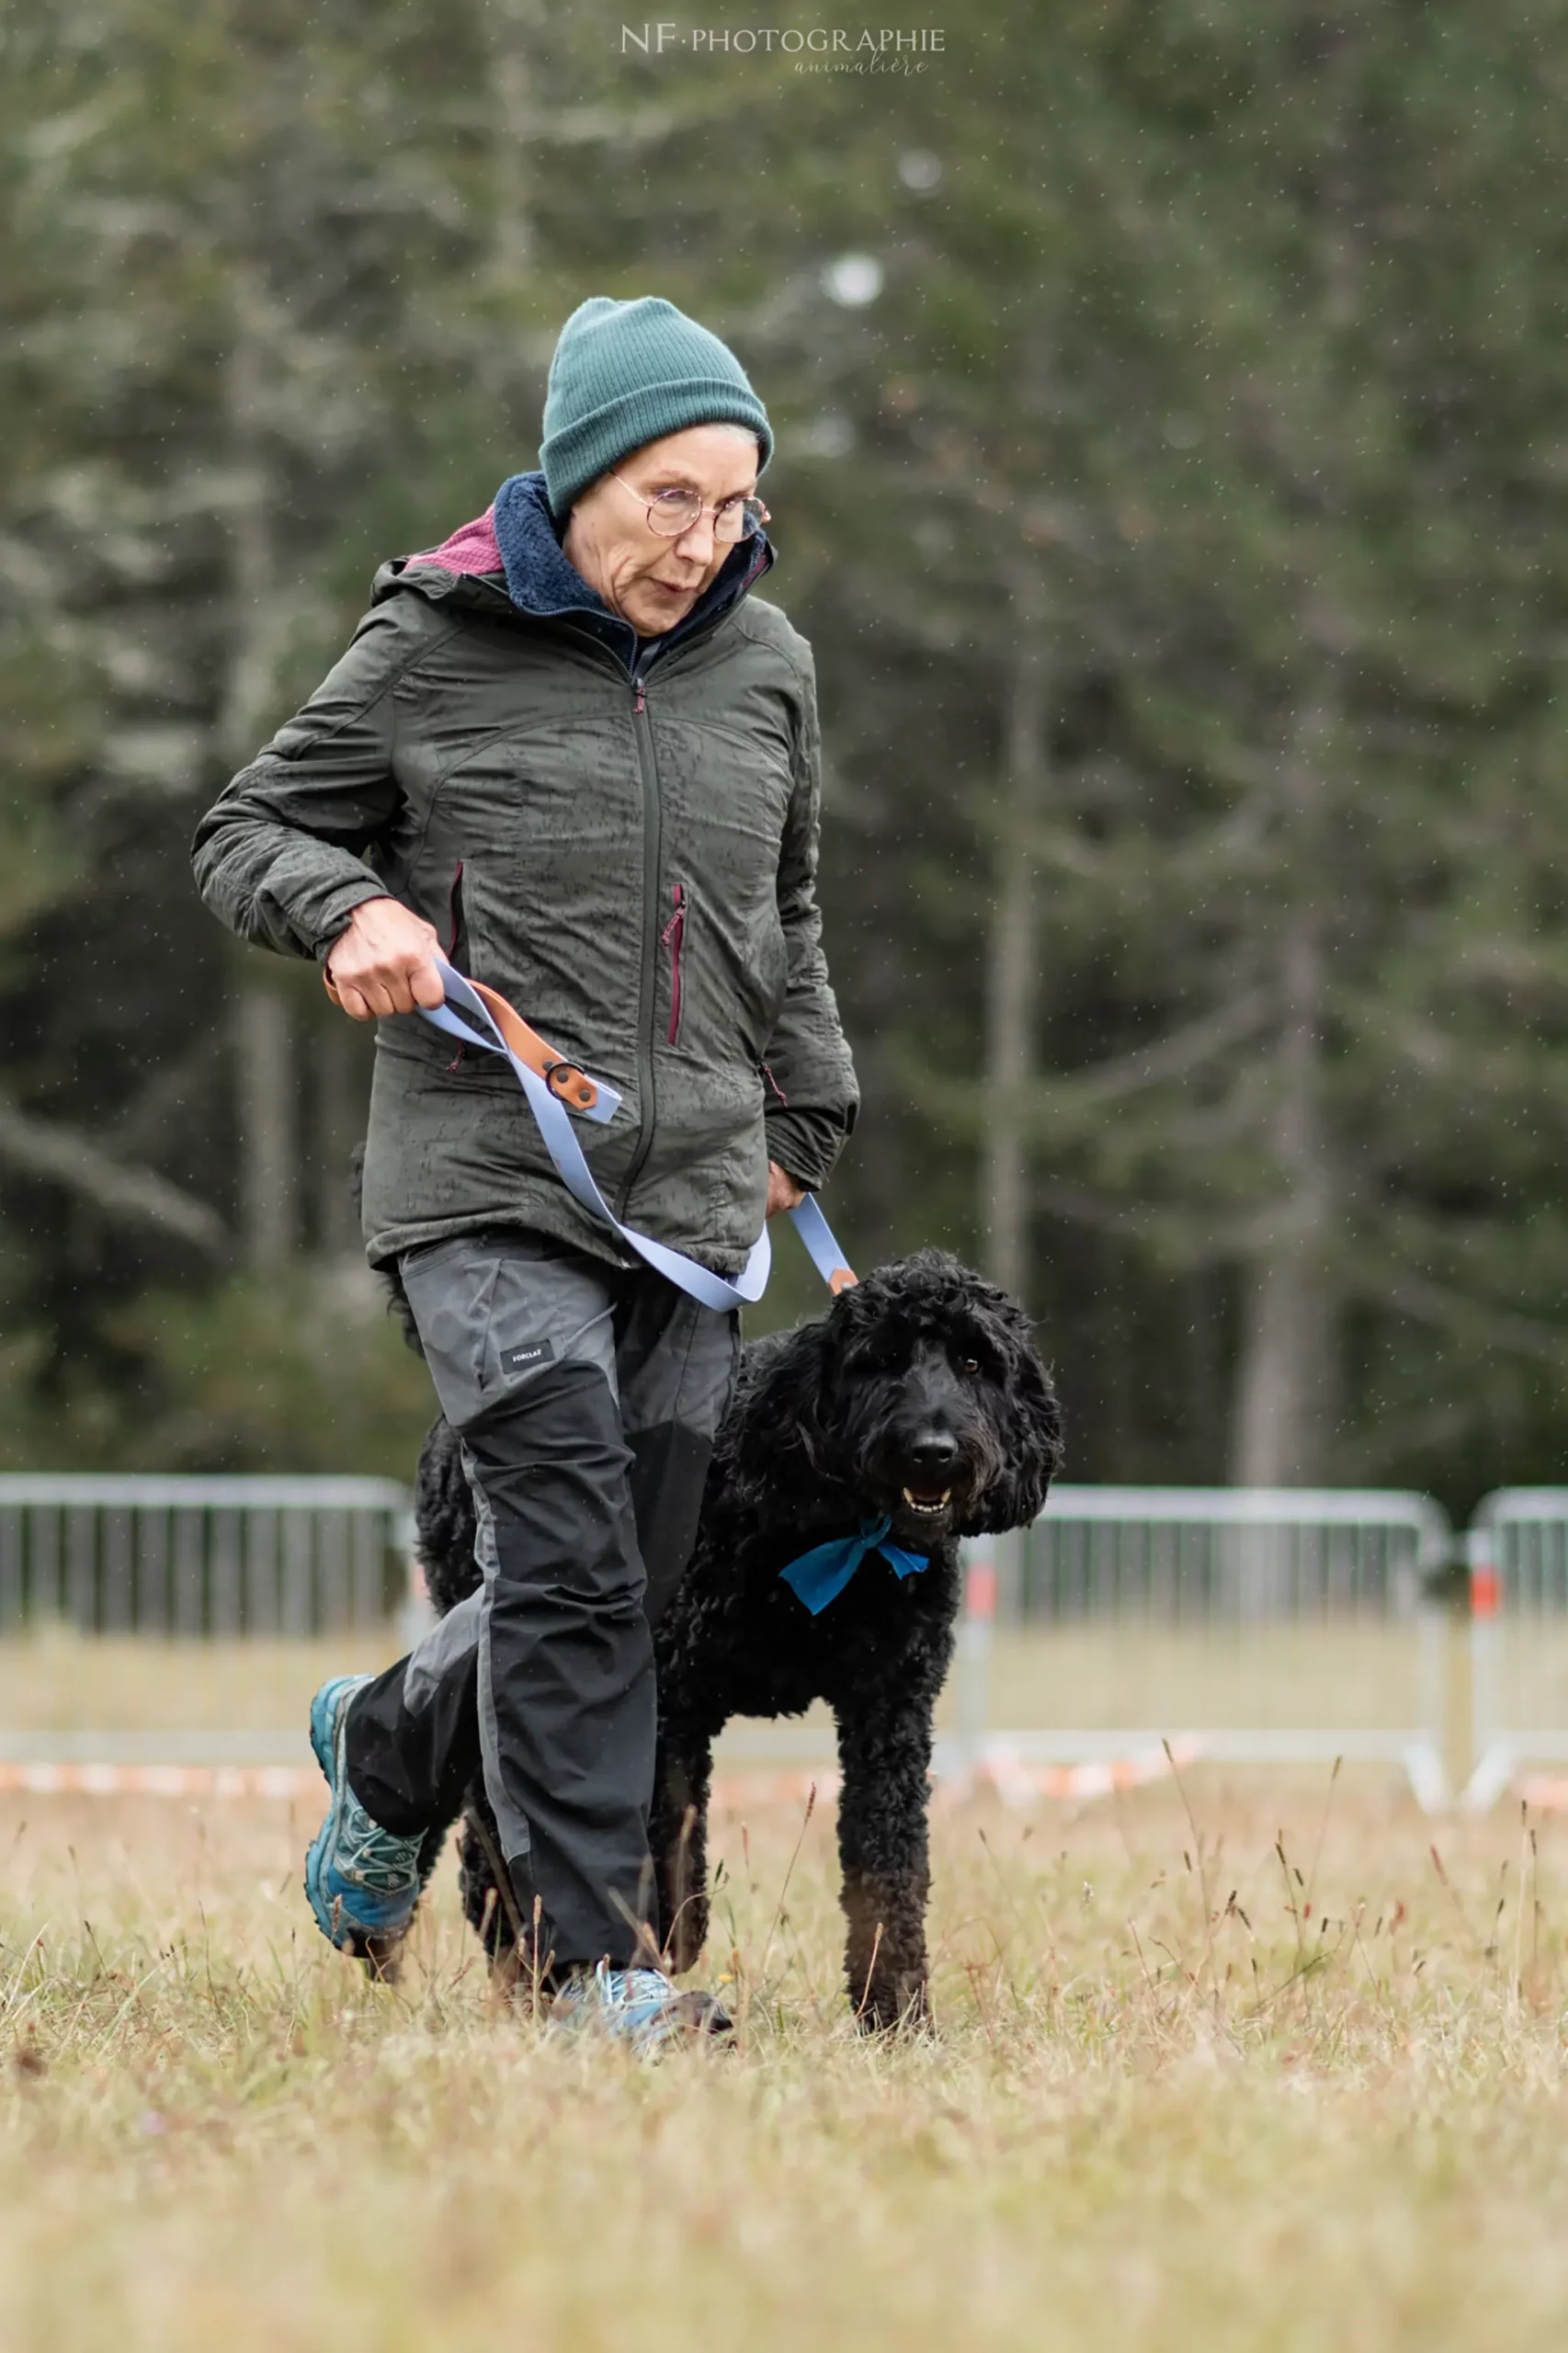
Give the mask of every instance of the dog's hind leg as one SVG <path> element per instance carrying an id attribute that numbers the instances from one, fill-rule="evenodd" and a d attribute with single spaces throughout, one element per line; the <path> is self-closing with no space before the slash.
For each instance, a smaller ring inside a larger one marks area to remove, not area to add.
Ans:
<path id="1" fill-rule="evenodd" d="M 899 1694 L 884 1703 L 861 1701 L 840 1715 L 838 1742 L 843 1781 L 839 1805 L 838 1839 L 847 1929 L 846 1965 L 847 1991 L 858 2022 L 869 2030 L 923 2022 L 927 2015 L 925 1917 L 929 1888 L 927 1816 L 933 1700 Z"/>
<path id="2" fill-rule="evenodd" d="M 421 1843 L 418 1859 L 419 1883 L 419 1902 L 423 1903 L 432 1879 L 444 1853 L 455 1823 L 455 1818 L 447 1818 L 434 1824 L 425 1832 Z"/>
<path id="3" fill-rule="evenodd" d="M 494 1865 L 499 1855 L 494 1821 L 481 1790 L 470 1789 L 461 1818 L 459 1884 L 466 1919 L 481 1939 L 493 1972 L 510 1972 L 516 1969 L 517 1928 L 511 1915 L 514 1905 L 507 1903 L 511 1889 L 503 1890 Z"/>
<path id="4" fill-rule="evenodd" d="M 540 1923 L 520 1914 L 512 1878 L 504 1861 L 494 1816 L 481 1788 L 470 1787 L 462 1816 L 460 1844 L 460 1887 L 466 1917 L 483 1942 L 490 1965 L 493 1984 L 499 1993 L 546 2001 L 554 1989 L 552 1951 L 535 1952 Z"/>
<path id="5" fill-rule="evenodd" d="M 705 1943 L 709 1919 L 706 1847 L 708 1810 L 711 1773 L 711 1737 L 690 1722 L 660 1725 L 650 1838 L 663 1935 L 676 1973 L 694 1967 Z"/>

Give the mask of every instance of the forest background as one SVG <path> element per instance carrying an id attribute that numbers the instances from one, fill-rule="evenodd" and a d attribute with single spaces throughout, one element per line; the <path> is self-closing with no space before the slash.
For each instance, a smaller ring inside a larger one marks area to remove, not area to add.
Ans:
<path id="1" fill-rule="evenodd" d="M 826 744 L 824 933 L 866 1102 L 828 1206 L 857 1262 L 940 1241 L 1020 1290 L 1059 1369 L 1077 1479 L 1416 1483 L 1462 1512 L 1492 1484 L 1557 1479 L 1568 1405 L 1568 778 L 1559 685 L 1568 642 L 1568 6 L 1561 1 L 988 0 L 892 49 L 836 0 L 783 27 L 843 32 L 836 57 L 707 19 L 656 29 L 531 0 L 6 0 L 0 41 L 0 1460 L 13 1467 L 386 1470 L 406 1477 L 430 1396 L 363 1271 L 345 1173 L 367 1093 L 369 1040 L 328 1007 L 314 971 L 239 949 L 197 902 L 187 856 L 195 818 L 336 658 L 383 558 L 436 543 L 536 457 L 544 375 L 559 324 L 585 294 L 665 294 L 733 342 L 775 419 L 773 596 L 816 646 Z M 815 1305 L 787 1234 L 763 1324 Z"/>

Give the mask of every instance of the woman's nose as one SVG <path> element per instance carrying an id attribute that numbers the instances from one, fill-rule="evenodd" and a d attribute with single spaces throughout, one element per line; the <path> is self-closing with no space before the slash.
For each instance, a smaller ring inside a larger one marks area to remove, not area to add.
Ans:
<path id="1" fill-rule="evenodd" d="M 676 552 L 684 558 L 705 565 L 711 562 L 716 544 L 713 519 L 710 515 L 705 514 L 675 541 Z"/>

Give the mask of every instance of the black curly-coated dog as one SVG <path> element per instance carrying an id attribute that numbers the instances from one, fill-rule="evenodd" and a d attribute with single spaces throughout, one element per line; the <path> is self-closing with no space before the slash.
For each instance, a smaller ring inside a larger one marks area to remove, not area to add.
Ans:
<path id="1" fill-rule="evenodd" d="M 886 2028 L 926 2012 L 928 1784 L 935 1705 L 951 1660 L 960 1596 L 960 1538 L 1026 1525 L 1040 1511 L 1061 1455 L 1056 1396 L 1021 1310 L 949 1256 L 927 1249 L 881 1269 L 839 1294 L 822 1319 L 747 1347 L 710 1473 L 697 1543 L 687 1573 L 654 1630 L 660 1730 L 651 1838 L 665 1938 L 676 1971 L 695 1963 L 707 1932 L 706 1824 L 712 1742 L 732 1716 L 791 1716 L 824 1698 L 836 1716 L 842 1782 L 838 1818 L 849 1998 L 862 2024 Z M 444 1613 L 475 1587 L 473 1511 L 454 1433 L 437 1422 L 421 1455 L 416 1505 L 421 1557 L 434 1606 Z M 885 1521 L 888 1542 L 929 1563 L 902 1576 L 880 1551 L 869 1551 L 842 1589 L 813 1615 L 780 1573 L 804 1553 Z M 460 1852 L 465 1910 L 496 1960 L 512 1943 L 488 1859 L 496 1849 L 482 1790 L 469 1795 Z"/>

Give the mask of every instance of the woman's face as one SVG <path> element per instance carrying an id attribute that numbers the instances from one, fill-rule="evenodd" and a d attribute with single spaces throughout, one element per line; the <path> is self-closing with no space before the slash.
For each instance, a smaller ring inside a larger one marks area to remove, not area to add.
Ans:
<path id="1" fill-rule="evenodd" d="M 688 427 L 662 438 L 631 453 L 582 494 L 571 511 L 562 551 L 584 579 L 642 636 L 662 635 L 682 620 L 714 579 L 734 543 L 718 543 L 709 510 L 679 538 L 660 537 L 649 523 L 645 504 L 661 490 L 676 486 L 697 492 L 705 510 L 756 491 L 758 454 L 757 439 L 744 426 L 715 424 Z"/>

